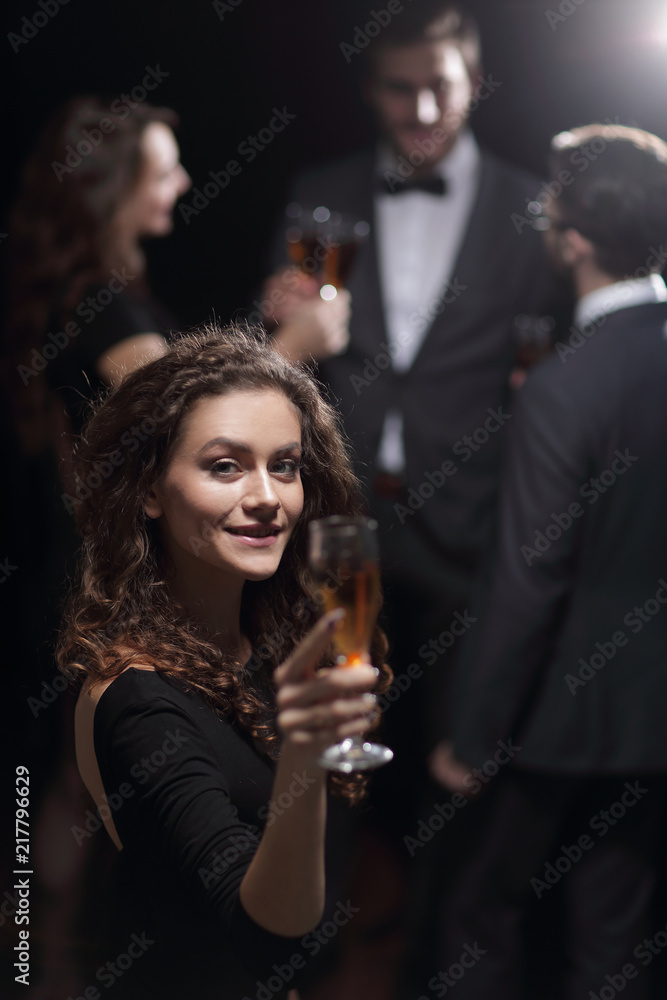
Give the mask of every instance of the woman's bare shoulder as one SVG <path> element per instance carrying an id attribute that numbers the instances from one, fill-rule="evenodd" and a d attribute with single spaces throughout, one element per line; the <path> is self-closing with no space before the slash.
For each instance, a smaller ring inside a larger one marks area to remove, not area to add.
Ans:
<path id="1" fill-rule="evenodd" d="M 111 677 L 104 678 L 89 676 L 85 681 L 80 691 L 77 704 L 77 708 L 94 711 L 100 699 L 106 690 L 120 678 L 124 677 L 129 671 L 136 670 L 157 674 L 153 665 L 135 663 Z"/>

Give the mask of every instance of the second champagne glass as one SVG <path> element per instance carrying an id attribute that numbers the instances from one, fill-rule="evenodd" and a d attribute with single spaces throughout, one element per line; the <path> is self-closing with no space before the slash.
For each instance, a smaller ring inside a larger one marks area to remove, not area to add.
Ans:
<path id="1" fill-rule="evenodd" d="M 286 233 L 288 255 L 291 262 L 299 266 L 306 274 L 317 275 L 321 282 L 320 294 L 323 299 L 334 298 L 338 290 L 344 286 L 360 245 L 369 234 L 370 228 L 368 223 L 331 210 L 325 206 L 305 207 L 297 203 L 291 203 L 286 210 L 288 221 Z"/>

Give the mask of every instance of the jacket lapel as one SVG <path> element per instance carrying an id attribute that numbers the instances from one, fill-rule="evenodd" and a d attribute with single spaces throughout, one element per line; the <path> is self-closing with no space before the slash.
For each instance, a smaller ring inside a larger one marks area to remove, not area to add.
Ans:
<path id="1" fill-rule="evenodd" d="M 434 336 L 455 339 L 462 329 L 475 326 L 476 317 L 483 314 L 500 278 L 494 273 L 502 270 L 506 259 L 501 246 L 503 229 L 508 223 L 509 216 L 505 204 L 498 197 L 496 168 L 492 157 L 483 153 L 478 189 L 464 239 L 449 279 L 441 288 L 440 299 L 441 308 L 430 324 L 411 368 L 427 357 Z"/>

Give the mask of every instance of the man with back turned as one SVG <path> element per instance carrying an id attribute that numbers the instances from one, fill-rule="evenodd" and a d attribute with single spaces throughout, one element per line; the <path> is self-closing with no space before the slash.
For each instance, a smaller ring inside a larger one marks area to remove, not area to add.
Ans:
<path id="1" fill-rule="evenodd" d="M 568 960 L 564 994 L 569 999 L 617 995 L 638 1000 L 652 996 L 645 945 L 664 924 L 653 926 L 649 915 L 663 833 L 667 756 L 664 710 L 667 692 L 667 289 L 659 273 L 667 257 L 667 143 L 639 129 L 594 125 L 559 134 L 552 142 L 552 177 L 568 167 L 574 154 L 595 144 L 599 153 L 543 206 L 546 244 L 554 265 L 572 276 L 577 298 L 575 326 L 557 346 L 556 354 L 528 375 L 513 416 L 501 493 L 497 550 L 475 612 L 481 624 L 462 647 L 451 698 L 441 710 L 451 742 L 441 743 L 432 758 L 433 775 L 451 790 L 471 794 L 476 776 L 493 757 L 501 740 L 517 750 L 494 781 L 491 817 L 483 832 L 482 845 L 444 905 L 442 969 L 467 941 L 477 940 L 485 955 L 456 987 L 458 1000 L 512 1000 L 521 994 L 522 921 L 528 901 L 565 894 Z"/>

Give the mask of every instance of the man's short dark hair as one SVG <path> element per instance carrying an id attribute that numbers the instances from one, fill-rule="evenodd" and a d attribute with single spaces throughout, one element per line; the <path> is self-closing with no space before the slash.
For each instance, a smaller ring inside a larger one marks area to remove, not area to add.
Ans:
<path id="1" fill-rule="evenodd" d="M 627 277 L 647 266 L 653 250 L 667 239 L 667 142 L 641 129 L 617 125 L 593 124 L 555 135 L 551 145 L 550 172 L 563 186 L 555 201 L 560 225 L 571 225 L 595 245 L 597 264 L 607 274 L 618 279 Z"/>
<path id="2" fill-rule="evenodd" d="M 479 30 L 474 19 L 457 5 L 441 0 L 415 0 L 412 4 L 404 6 L 402 11 L 394 16 L 366 51 L 365 72 L 372 75 L 378 53 L 390 48 L 404 47 L 422 42 L 450 42 L 458 48 L 471 75 L 480 68 L 481 60 L 481 50 Z"/>

